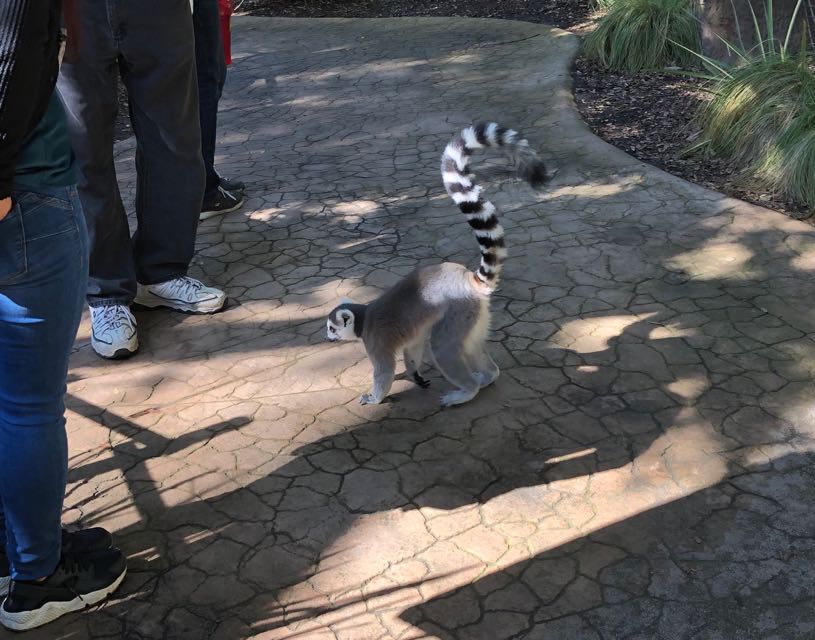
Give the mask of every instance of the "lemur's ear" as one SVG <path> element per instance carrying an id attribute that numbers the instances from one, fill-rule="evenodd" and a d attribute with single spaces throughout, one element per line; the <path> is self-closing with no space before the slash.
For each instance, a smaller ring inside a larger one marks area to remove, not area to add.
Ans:
<path id="1" fill-rule="evenodd" d="M 344 297 L 340 300 L 340 304 L 342 305 L 347 304 L 353 304 L 353 302 L 350 298 L 346 297 Z"/>
<path id="2" fill-rule="evenodd" d="M 338 319 L 342 320 L 344 326 L 348 326 L 349 321 L 353 320 L 353 313 L 348 310 L 343 310 L 338 313 Z"/>

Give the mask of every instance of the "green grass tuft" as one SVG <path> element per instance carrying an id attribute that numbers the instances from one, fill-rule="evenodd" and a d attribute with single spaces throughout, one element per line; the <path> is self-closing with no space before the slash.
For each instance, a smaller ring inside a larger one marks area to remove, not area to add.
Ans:
<path id="1" fill-rule="evenodd" d="M 634 72 L 649 69 L 659 69 L 670 65 L 687 66 L 698 64 L 698 60 L 694 54 L 700 48 L 697 24 L 693 15 L 691 0 L 615 0 L 606 15 L 602 17 L 595 31 L 588 36 L 584 43 L 584 52 L 587 59 L 597 61 L 606 68 Z"/>
<path id="2" fill-rule="evenodd" d="M 784 193 L 806 204 L 810 209 L 815 210 L 815 77 L 812 58 L 800 55 L 792 57 L 781 51 L 767 50 L 720 75 L 713 85 L 713 99 L 700 113 L 704 143 L 717 155 L 732 159 L 771 190 Z"/>

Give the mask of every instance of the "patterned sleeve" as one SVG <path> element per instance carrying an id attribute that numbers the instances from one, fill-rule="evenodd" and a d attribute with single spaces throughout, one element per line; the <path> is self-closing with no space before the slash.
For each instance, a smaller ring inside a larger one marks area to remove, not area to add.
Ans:
<path id="1" fill-rule="evenodd" d="M 42 117 L 55 84 L 58 70 L 60 2 L 53 0 L 1 0 L 0 5 L 0 199 L 10 196 L 16 160 L 29 133 Z"/>

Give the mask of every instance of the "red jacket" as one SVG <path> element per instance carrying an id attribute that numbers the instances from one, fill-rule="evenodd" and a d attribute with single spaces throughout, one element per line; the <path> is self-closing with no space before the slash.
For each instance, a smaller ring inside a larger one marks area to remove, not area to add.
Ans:
<path id="1" fill-rule="evenodd" d="M 221 27 L 222 41 L 224 49 L 225 59 L 227 65 L 231 64 L 231 43 L 230 20 L 233 11 L 232 0 L 218 0 Z"/>

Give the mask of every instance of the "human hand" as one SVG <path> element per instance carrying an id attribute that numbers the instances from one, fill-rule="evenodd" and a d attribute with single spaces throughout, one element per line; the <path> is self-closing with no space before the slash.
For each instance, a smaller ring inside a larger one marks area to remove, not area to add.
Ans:
<path id="1" fill-rule="evenodd" d="M 7 216 L 10 211 L 12 207 L 12 199 L 9 197 L 0 200 L 0 220 L 2 220 Z"/>

